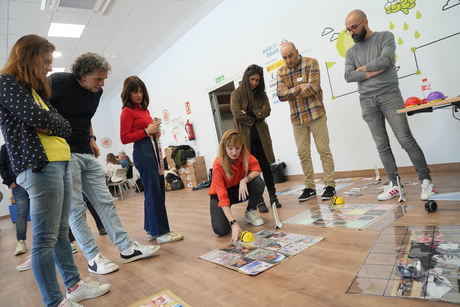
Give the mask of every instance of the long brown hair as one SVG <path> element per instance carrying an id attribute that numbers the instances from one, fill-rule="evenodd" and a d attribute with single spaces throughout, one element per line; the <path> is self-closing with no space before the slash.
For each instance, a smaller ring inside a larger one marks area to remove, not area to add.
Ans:
<path id="1" fill-rule="evenodd" d="M 253 64 L 247 67 L 243 75 L 242 82 L 241 80 L 240 86 L 244 96 L 246 96 L 247 101 L 248 101 L 250 105 L 252 101 L 256 98 L 262 99 L 265 94 L 265 85 L 263 72 L 263 68 L 255 64 Z M 256 74 L 260 76 L 260 80 L 259 85 L 255 89 L 251 89 L 249 77 Z"/>
<path id="2" fill-rule="evenodd" d="M 123 104 L 122 108 L 128 107 L 134 110 L 135 106 L 131 100 L 130 97 L 131 92 L 136 92 L 140 88 L 143 94 L 143 100 L 140 104 L 143 110 L 146 110 L 149 104 L 149 96 L 146 87 L 144 83 L 139 77 L 135 76 L 129 76 L 124 80 L 123 89 L 121 94 L 122 104 Z"/>
<path id="3" fill-rule="evenodd" d="M 110 163 L 115 164 L 119 164 L 119 162 L 113 153 L 108 153 L 106 157 L 107 164 Z"/>
<path id="4" fill-rule="evenodd" d="M 246 174 L 248 173 L 249 165 L 249 157 L 244 138 L 243 134 L 234 129 L 230 129 L 225 132 L 220 141 L 219 146 L 219 151 L 218 153 L 219 161 L 225 173 L 227 178 L 230 179 L 233 175 L 231 167 L 232 160 L 228 156 L 226 152 L 226 147 L 241 147 L 241 151 L 240 155 L 243 165 L 245 173 Z"/>
<path id="5" fill-rule="evenodd" d="M 0 73 L 5 74 L 11 74 L 16 76 L 18 80 L 26 84 L 32 88 L 40 92 L 47 98 L 51 98 L 51 90 L 48 78 L 42 79 L 39 70 L 43 68 L 45 64 L 43 58 L 46 53 L 55 51 L 55 46 L 46 39 L 37 35 L 32 34 L 21 37 L 14 45 L 10 53 L 6 63 Z"/>

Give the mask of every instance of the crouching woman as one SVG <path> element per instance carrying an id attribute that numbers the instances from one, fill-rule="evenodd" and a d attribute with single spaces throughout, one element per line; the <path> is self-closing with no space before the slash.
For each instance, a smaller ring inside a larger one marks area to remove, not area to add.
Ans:
<path id="1" fill-rule="evenodd" d="M 241 228 L 237 222 L 232 212 L 231 205 L 249 200 L 245 214 L 245 219 L 247 223 L 257 226 L 263 225 L 264 221 L 259 215 L 257 211 L 257 205 L 264 191 L 265 185 L 263 179 L 260 177 L 261 169 L 256 158 L 249 153 L 245 145 L 244 136 L 239 132 L 233 129 L 225 132 L 220 142 L 218 156 L 215 160 L 213 165 L 212 182 L 209 192 L 210 198 L 210 204 L 211 222 L 213 230 L 217 235 L 222 236 L 227 235 L 231 230 L 232 236 L 232 242 L 237 241 L 241 232 Z"/>

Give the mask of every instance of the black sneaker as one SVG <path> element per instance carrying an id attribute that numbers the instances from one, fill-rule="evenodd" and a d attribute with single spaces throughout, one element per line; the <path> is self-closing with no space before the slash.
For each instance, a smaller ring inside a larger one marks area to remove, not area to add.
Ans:
<path id="1" fill-rule="evenodd" d="M 307 200 L 311 198 L 316 196 L 316 190 L 311 189 L 307 188 L 303 190 L 303 192 L 299 198 L 298 197 L 299 202 L 302 202 Z"/>
<path id="2" fill-rule="evenodd" d="M 269 211 L 265 203 L 263 197 L 259 202 L 257 206 L 258 209 L 260 213 L 265 213 L 269 212 Z"/>
<path id="3" fill-rule="evenodd" d="M 275 199 L 271 199 L 270 202 L 271 204 L 275 203 L 276 204 L 276 208 L 281 208 L 282 206 L 282 205 L 277 198 L 273 198 Z"/>
<path id="4" fill-rule="evenodd" d="M 336 191 L 334 187 L 330 186 L 327 186 L 324 191 L 321 197 L 322 200 L 327 200 L 331 199 L 335 194 L 336 196 Z"/>

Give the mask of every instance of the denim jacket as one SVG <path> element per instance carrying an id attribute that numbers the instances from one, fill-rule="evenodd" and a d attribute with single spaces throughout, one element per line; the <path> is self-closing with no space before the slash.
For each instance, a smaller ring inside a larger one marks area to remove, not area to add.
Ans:
<path id="1" fill-rule="evenodd" d="M 39 172 L 48 162 L 46 154 L 35 129 L 36 128 L 50 130 L 52 135 L 65 138 L 71 135 L 71 128 L 70 123 L 61 116 L 49 103 L 47 99 L 43 99 L 49 108 L 49 111 L 43 109 L 34 101 L 30 87 L 24 83 L 18 80 L 16 76 L 8 74 L 2 74 L 0 77 L 0 127 L 5 141 L 13 172 L 17 175 L 30 166 L 34 172 Z"/>

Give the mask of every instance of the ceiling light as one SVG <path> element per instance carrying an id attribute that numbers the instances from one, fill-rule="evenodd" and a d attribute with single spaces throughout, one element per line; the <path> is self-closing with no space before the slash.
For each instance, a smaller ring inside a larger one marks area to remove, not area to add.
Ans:
<path id="1" fill-rule="evenodd" d="M 58 51 L 54 51 L 53 54 L 53 58 L 57 58 L 62 57 L 62 53 Z"/>
<path id="2" fill-rule="evenodd" d="M 49 37 L 68 37 L 79 38 L 81 35 L 85 27 L 85 25 L 73 24 L 55 23 L 51 23 L 48 34 Z"/>
<path id="3" fill-rule="evenodd" d="M 59 72 L 63 72 L 65 71 L 65 67 L 55 67 L 57 68 L 53 68 L 52 71 L 48 72 L 47 76 L 48 76 L 54 73 Z"/>

